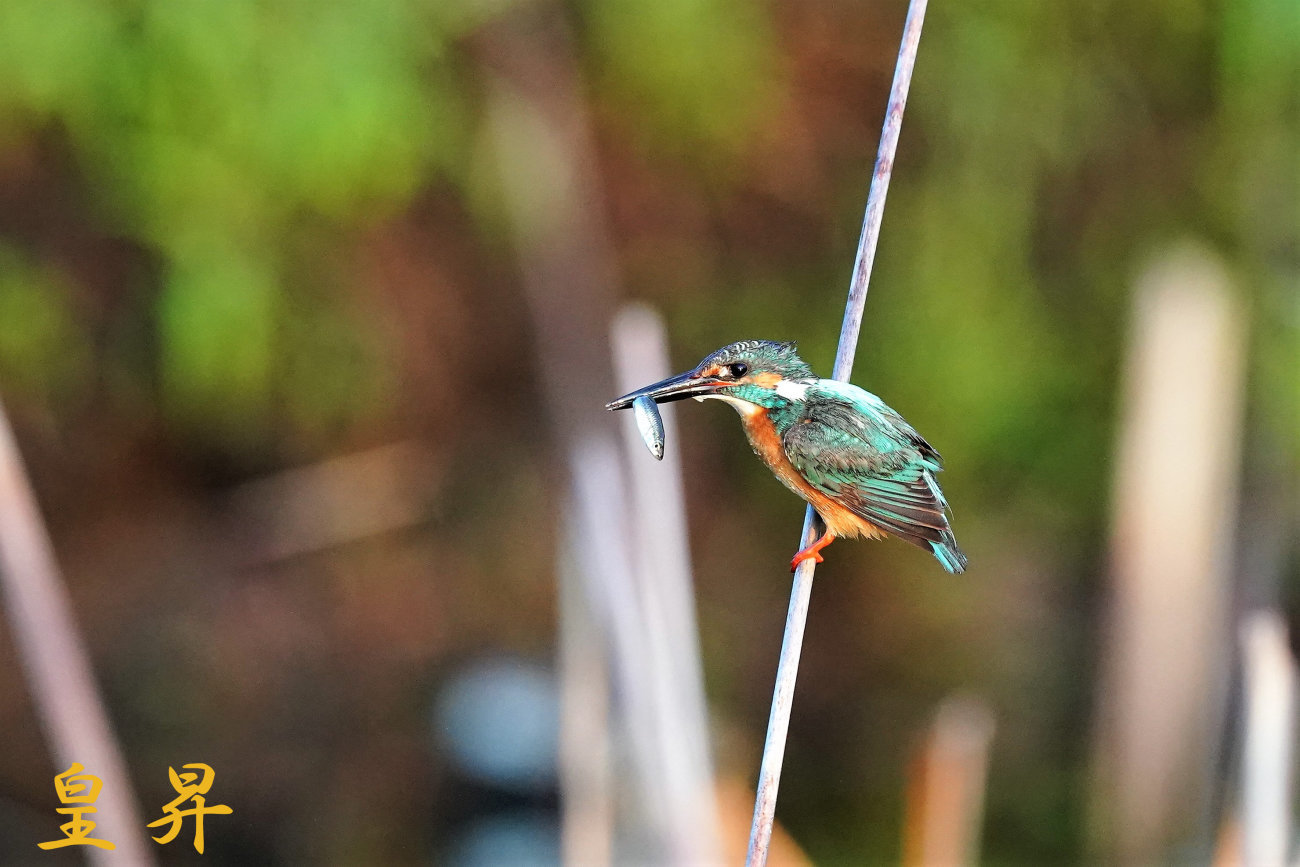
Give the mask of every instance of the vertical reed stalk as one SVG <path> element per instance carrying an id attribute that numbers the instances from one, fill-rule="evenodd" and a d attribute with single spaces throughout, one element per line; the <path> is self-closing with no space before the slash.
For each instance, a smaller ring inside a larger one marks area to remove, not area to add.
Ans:
<path id="1" fill-rule="evenodd" d="M 870 189 L 838 346 L 833 378 L 846 382 L 850 377 L 894 159 L 928 0 L 910 0 Z M 811 592 L 815 565 L 811 559 L 802 562 L 795 573 L 757 789 L 755 809 L 746 861 L 747 867 L 763 867 L 767 861 L 794 690 Z M 808 507 L 801 534 L 802 546 L 814 540 L 815 511 Z"/>
<path id="2" fill-rule="evenodd" d="M 152 865 L 123 756 L 96 686 L 88 654 L 78 630 L 69 596 L 5 413 L 0 406 L 0 591 L 42 730 L 59 773 L 77 762 L 103 782 L 102 796 L 97 805 L 95 837 L 115 843 L 115 851 L 86 846 L 86 857 L 95 865 Z M 50 839 L 56 839 L 60 817 L 50 808 Z"/>

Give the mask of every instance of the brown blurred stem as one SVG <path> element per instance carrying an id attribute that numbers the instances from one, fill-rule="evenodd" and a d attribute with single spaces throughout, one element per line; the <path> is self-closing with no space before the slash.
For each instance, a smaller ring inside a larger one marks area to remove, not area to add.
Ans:
<path id="1" fill-rule="evenodd" d="M 995 728 L 993 713 L 985 700 L 969 695 L 953 695 L 942 702 L 909 771 L 905 807 L 902 864 L 906 867 L 929 867 L 933 865 L 960 867 L 979 864 L 979 842 L 990 750 Z"/>
<path id="2" fill-rule="evenodd" d="M 69 598 L 4 410 L 0 405 L 0 589 L 33 700 L 59 773 L 76 762 L 82 764 L 88 773 L 99 777 L 103 784 L 94 819 L 98 826 L 91 835 L 115 843 L 113 852 L 86 846 L 87 855 L 95 864 L 152 864 L 124 761 L 96 686 L 88 656 L 78 631 Z M 51 798 L 49 839 L 59 838 L 57 827 L 63 818 L 53 811 L 57 803 Z"/>
<path id="3" fill-rule="evenodd" d="M 910 1 L 871 184 L 832 377 L 843 382 L 850 378 L 903 115 L 928 0 Z M 761 766 L 746 864 L 755 867 L 766 864 L 796 678 L 814 574 L 814 560 L 804 560 L 795 573 Z M 815 512 L 810 506 L 806 512 L 801 538 L 801 548 L 814 540 Z"/>

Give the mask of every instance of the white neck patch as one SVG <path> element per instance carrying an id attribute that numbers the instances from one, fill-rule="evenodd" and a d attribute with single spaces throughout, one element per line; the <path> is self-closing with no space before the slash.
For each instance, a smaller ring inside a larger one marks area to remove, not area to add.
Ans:
<path id="1" fill-rule="evenodd" d="M 781 379 L 775 386 L 775 390 L 778 395 L 788 400 L 797 401 L 803 400 L 809 387 L 808 383 L 801 383 L 785 379 Z"/>

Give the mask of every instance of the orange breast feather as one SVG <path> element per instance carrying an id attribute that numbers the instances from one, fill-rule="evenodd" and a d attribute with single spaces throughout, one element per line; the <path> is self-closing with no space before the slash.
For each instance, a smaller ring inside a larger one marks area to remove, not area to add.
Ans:
<path id="1" fill-rule="evenodd" d="M 813 506 L 825 522 L 829 531 L 836 537 L 853 538 L 861 535 L 871 538 L 883 536 L 885 532 L 863 519 L 808 483 L 789 461 L 773 423 L 765 411 L 742 414 L 742 424 L 752 448 L 783 484 Z"/>

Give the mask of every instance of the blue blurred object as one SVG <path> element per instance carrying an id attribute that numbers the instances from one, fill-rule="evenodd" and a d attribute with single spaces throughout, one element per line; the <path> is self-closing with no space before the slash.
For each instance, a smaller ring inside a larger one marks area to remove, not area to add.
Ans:
<path id="1" fill-rule="evenodd" d="M 444 862 L 453 867 L 497 867 L 501 865 L 514 865 L 518 867 L 548 867 L 561 864 L 558 824 L 546 813 L 513 812 L 478 821 L 468 826 L 452 845 Z"/>
<path id="2" fill-rule="evenodd" d="M 433 712 L 434 735 L 456 767 L 477 781 L 518 792 L 533 793 L 555 786 L 558 733 L 558 699 L 552 674 L 541 665 L 499 658 L 476 663 L 454 674 L 435 701 Z"/>

